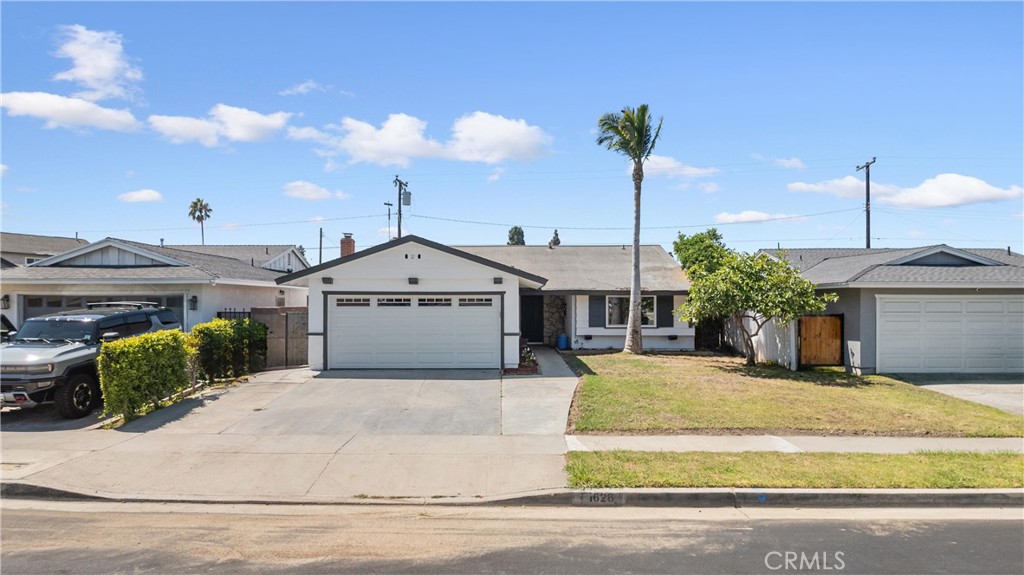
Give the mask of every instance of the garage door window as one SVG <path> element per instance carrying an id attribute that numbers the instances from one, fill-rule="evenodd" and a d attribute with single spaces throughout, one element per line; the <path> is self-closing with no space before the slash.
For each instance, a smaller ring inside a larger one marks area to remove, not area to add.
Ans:
<path id="1" fill-rule="evenodd" d="M 451 298 L 418 298 L 418 307 L 451 307 L 452 303 Z"/>
<path id="2" fill-rule="evenodd" d="M 459 307 L 488 307 L 492 306 L 492 298 L 459 298 Z"/>
<path id="3" fill-rule="evenodd" d="M 411 298 L 378 298 L 378 307 L 411 307 Z"/>
<path id="4" fill-rule="evenodd" d="M 370 298 L 337 298 L 336 303 L 337 307 L 370 307 Z"/>

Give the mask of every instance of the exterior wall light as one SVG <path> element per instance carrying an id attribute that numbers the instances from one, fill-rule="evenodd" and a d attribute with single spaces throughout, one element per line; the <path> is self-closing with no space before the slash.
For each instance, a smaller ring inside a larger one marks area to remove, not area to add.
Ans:
<path id="1" fill-rule="evenodd" d="M 198 295 L 193 295 L 188 299 L 189 307 L 189 311 L 196 311 L 198 308 Z"/>

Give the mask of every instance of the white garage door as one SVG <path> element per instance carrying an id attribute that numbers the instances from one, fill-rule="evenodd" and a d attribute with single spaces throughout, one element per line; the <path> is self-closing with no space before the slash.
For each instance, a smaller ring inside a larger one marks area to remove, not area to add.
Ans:
<path id="1" fill-rule="evenodd" d="M 878 372 L 885 373 L 937 372 L 1024 372 L 1024 296 L 942 296 L 913 298 L 877 296 L 878 322 L 877 328 Z"/>
<path id="2" fill-rule="evenodd" d="M 499 368 L 501 335 L 500 314 L 500 296 L 434 295 L 410 294 L 398 296 L 328 296 L 328 369 L 353 368 Z"/>

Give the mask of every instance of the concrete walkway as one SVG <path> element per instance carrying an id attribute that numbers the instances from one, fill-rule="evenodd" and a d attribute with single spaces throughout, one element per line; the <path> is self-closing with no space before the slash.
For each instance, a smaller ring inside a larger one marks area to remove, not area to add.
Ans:
<path id="1" fill-rule="evenodd" d="M 566 477 L 563 469 L 565 452 L 622 449 L 650 451 L 806 451 L 904 453 L 922 450 L 1011 451 L 1024 454 L 1024 439 L 770 436 L 566 436 L 565 425 L 577 380 L 555 351 L 536 349 L 541 375 L 500 377 L 494 372 L 328 372 L 319 374 L 305 369 L 264 372 L 237 386 L 210 390 L 114 430 L 102 430 L 99 425 L 73 429 L 20 424 L 32 415 L 4 413 L 0 473 L 6 490 L 19 484 L 110 498 L 176 501 L 346 502 L 371 500 L 472 501 L 565 491 Z"/>

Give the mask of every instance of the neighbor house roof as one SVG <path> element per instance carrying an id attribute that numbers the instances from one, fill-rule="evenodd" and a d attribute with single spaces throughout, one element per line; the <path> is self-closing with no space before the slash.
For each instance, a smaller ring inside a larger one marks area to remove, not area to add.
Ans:
<path id="1" fill-rule="evenodd" d="M 293 245 L 168 245 L 165 247 L 192 252 L 233 258 L 260 267 L 288 251 L 297 247 Z"/>
<path id="2" fill-rule="evenodd" d="M 785 257 L 808 280 L 820 286 L 854 287 L 868 285 L 933 284 L 957 287 L 1000 286 L 1024 288 L 1024 255 L 999 249 L 954 248 L 946 245 L 937 245 L 911 248 L 888 248 L 868 249 L 846 248 L 822 249 L 785 249 Z M 780 256 L 780 250 L 771 249 L 762 251 L 776 257 Z"/>
<path id="3" fill-rule="evenodd" d="M 0 232 L 0 252 L 34 255 L 44 257 L 61 253 L 79 246 L 88 244 L 88 240 L 74 238 L 4 232 Z"/>
<path id="4" fill-rule="evenodd" d="M 80 265 L 72 266 L 53 265 L 56 258 L 40 261 L 27 267 L 5 270 L 4 281 L 10 283 L 72 281 L 121 283 L 126 282 L 176 282 L 229 280 L 273 283 L 282 273 L 253 266 L 249 261 L 168 247 L 164 247 L 115 238 L 107 238 L 86 246 L 79 246 L 73 251 L 84 253 L 92 249 L 100 249 L 111 245 L 155 254 L 175 263 L 164 265 L 130 266 L 111 266 L 107 265 L 85 266 Z"/>
<path id="5" fill-rule="evenodd" d="M 632 276 L 632 249 L 630 245 L 598 246 L 522 246 L 493 245 L 489 246 L 456 246 L 460 250 L 545 277 L 549 280 L 542 289 L 546 292 L 600 292 L 629 290 Z M 643 245 L 640 250 L 641 276 L 641 289 L 646 292 L 681 292 L 689 290 L 690 283 L 678 262 L 659 245 Z"/>

